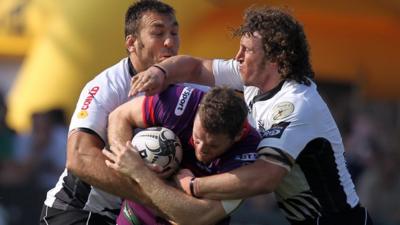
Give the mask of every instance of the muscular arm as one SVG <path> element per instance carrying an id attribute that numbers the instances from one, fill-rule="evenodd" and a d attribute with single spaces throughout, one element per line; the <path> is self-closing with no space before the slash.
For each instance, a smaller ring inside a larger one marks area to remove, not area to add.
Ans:
<path id="1" fill-rule="evenodd" d="M 126 142 L 131 140 L 133 136 L 133 132 L 135 128 L 145 128 L 145 124 L 142 117 L 142 105 L 144 100 L 144 96 L 138 96 L 115 109 L 109 116 L 108 129 L 108 139 L 111 146 L 113 146 L 117 144 L 124 145 Z"/>
<path id="2" fill-rule="evenodd" d="M 178 224 L 200 224 L 198 225 L 212 224 L 216 223 L 227 215 L 220 201 L 205 199 L 200 199 L 194 198 L 166 184 L 161 180 L 150 170 L 146 169 L 141 171 L 141 173 L 137 174 L 133 177 L 139 184 L 142 188 L 145 194 L 152 199 L 153 204 L 172 220 Z"/>
<path id="3" fill-rule="evenodd" d="M 278 187 L 282 180 L 287 174 L 288 170 L 284 167 L 263 159 L 257 159 L 253 164 L 247 165 L 226 173 L 206 177 L 196 178 L 195 182 L 196 188 L 196 195 L 204 198 L 217 199 L 231 199 L 244 198 L 262 194 L 266 194 L 274 191 Z"/>
<path id="4" fill-rule="evenodd" d="M 84 181 L 94 186 L 121 197 L 137 201 L 139 198 L 142 203 L 148 202 L 141 196 L 138 187 L 134 181 L 117 173 L 106 166 L 105 161 L 105 157 L 101 152 L 104 145 L 102 141 L 95 135 L 80 131 L 74 131 L 69 135 L 67 147 L 67 169 Z"/>
<path id="5" fill-rule="evenodd" d="M 212 70 L 212 60 L 204 59 L 183 55 L 177 55 L 169 58 L 158 64 L 165 70 L 166 76 L 159 68 L 151 67 L 145 71 L 138 73 L 132 80 L 132 86 L 129 95 L 135 95 L 139 92 L 144 92 L 148 95 L 153 95 L 160 92 L 164 88 L 166 88 L 169 84 L 186 82 L 196 83 L 214 87 L 215 81 Z"/>
<path id="6" fill-rule="evenodd" d="M 175 56 L 167 59 L 160 64 L 162 66 L 166 69 L 167 73 L 167 77 L 166 82 L 170 84 L 182 82 L 189 82 L 201 84 L 210 86 L 214 86 L 215 80 L 212 71 L 212 60 L 202 59 L 184 55 L 178 55 L 180 56 Z"/>

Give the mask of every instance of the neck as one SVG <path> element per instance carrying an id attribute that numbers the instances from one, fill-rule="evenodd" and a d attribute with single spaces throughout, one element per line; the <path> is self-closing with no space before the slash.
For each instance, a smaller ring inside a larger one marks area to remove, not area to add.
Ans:
<path id="1" fill-rule="evenodd" d="M 129 59 L 131 62 L 133 66 L 136 71 L 137 72 L 141 72 L 147 69 L 138 59 L 135 55 L 131 55 L 130 54 Z"/>
<path id="2" fill-rule="evenodd" d="M 274 73 L 265 80 L 264 85 L 263 84 L 260 88 L 262 93 L 264 93 L 268 92 L 276 87 L 280 84 L 283 79 L 281 77 L 278 73 Z"/>

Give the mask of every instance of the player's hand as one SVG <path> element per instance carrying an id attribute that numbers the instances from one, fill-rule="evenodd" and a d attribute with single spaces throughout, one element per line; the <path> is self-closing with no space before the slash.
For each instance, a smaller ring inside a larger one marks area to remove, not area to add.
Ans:
<path id="1" fill-rule="evenodd" d="M 127 142 L 125 146 L 120 144 L 115 144 L 117 145 L 110 146 L 110 150 L 104 149 L 103 148 L 102 152 L 108 159 L 105 160 L 106 165 L 111 168 L 118 172 L 130 177 L 135 177 L 135 173 L 140 173 L 146 166 L 144 162 L 137 151 L 130 142 Z"/>
<path id="2" fill-rule="evenodd" d="M 180 169 L 174 177 L 174 179 L 177 185 L 186 193 L 190 195 L 191 195 L 190 186 L 191 179 L 195 176 L 194 175 L 189 169 Z"/>
<path id="3" fill-rule="evenodd" d="M 131 88 L 129 92 L 128 97 L 134 96 L 140 92 L 144 92 L 146 96 L 154 95 L 161 92 L 163 90 L 167 87 L 166 76 L 163 71 L 156 67 L 152 66 L 146 70 L 139 73 L 134 76 L 131 80 Z"/>

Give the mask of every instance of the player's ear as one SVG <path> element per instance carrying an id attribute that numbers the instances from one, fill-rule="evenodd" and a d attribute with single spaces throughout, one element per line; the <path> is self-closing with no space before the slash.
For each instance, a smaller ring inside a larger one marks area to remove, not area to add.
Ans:
<path id="1" fill-rule="evenodd" d="M 134 35 L 130 34 L 131 35 L 127 35 L 126 38 L 125 42 L 125 46 L 128 52 L 131 53 L 135 52 L 136 48 L 135 50 L 135 45 L 136 37 Z"/>

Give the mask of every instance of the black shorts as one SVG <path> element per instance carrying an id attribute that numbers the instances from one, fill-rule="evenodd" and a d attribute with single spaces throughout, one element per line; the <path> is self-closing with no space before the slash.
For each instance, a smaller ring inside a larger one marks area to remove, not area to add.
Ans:
<path id="1" fill-rule="evenodd" d="M 373 225 L 373 223 L 367 209 L 359 205 L 354 208 L 346 212 L 345 212 L 334 214 L 327 216 L 323 216 L 313 220 L 303 221 L 300 222 L 296 221 L 290 221 L 290 225 Z"/>
<path id="2" fill-rule="evenodd" d="M 61 210 L 49 207 L 44 205 L 41 212 L 40 221 L 40 225 L 115 225 L 116 221 L 106 216 L 105 216 L 84 210 L 77 209 L 69 210 Z"/>

